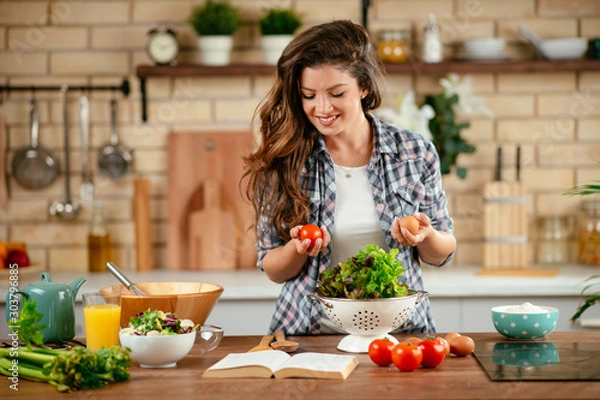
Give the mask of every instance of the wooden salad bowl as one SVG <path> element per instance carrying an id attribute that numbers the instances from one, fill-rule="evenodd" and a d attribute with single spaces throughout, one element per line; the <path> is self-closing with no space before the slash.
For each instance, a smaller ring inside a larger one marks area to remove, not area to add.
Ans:
<path id="1" fill-rule="evenodd" d="M 204 324 L 221 295 L 224 289 L 219 285 L 201 282 L 141 282 L 135 284 L 147 294 L 145 295 L 133 295 L 124 285 L 116 285 L 103 288 L 100 292 L 106 294 L 117 292 L 121 294 L 121 315 L 120 322 L 122 327 L 128 326 L 131 317 L 148 309 L 166 312 L 175 312 L 181 319 L 190 319 L 196 324 Z"/>

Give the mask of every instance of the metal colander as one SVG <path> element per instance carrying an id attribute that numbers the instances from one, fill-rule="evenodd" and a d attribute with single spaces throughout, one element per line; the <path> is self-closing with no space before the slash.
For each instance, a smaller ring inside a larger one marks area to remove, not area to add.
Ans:
<path id="1" fill-rule="evenodd" d="M 316 294 L 309 294 L 309 298 L 320 303 L 325 314 L 337 327 L 351 335 L 340 342 L 337 349 L 354 352 L 366 352 L 368 345 L 373 338 L 386 336 L 390 332 L 396 329 L 412 316 L 415 306 L 421 298 L 425 297 L 428 293 L 424 291 L 409 291 L 407 296 L 391 298 L 375 299 L 355 299 L 323 297 Z"/>

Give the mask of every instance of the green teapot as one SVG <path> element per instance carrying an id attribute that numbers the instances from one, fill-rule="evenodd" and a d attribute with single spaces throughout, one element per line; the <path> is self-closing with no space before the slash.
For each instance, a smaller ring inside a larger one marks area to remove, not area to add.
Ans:
<path id="1" fill-rule="evenodd" d="M 81 286 L 86 280 L 82 277 L 78 278 L 68 285 L 60 282 L 52 282 L 49 272 L 42 273 L 40 282 L 31 283 L 21 290 L 11 293 L 7 293 L 7 305 L 10 304 L 9 298 L 17 293 L 31 301 L 36 301 L 36 305 L 37 311 L 44 315 L 40 323 L 46 327 L 41 331 L 44 337 L 44 343 L 55 343 L 59 344 L 72 340 L 76 334 L 75 325 L 75 302 L 77 293 Z M 9 317 L 9 307 L 7 307 L 7 320 Z"/>

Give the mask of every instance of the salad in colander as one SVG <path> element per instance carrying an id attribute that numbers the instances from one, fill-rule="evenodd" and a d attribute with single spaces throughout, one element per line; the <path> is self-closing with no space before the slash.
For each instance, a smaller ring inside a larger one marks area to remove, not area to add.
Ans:
<path id="1" fill-rule="evenodd" d="M 196 325 L 189 319 L 180 319 L 175 312 L 165 312 L 158 310 L 152 310 L 149 309 L 130 318 L 130 322 L 128 327 L 123 329 L 120 333 L 141 336 L 160 336 L 184 334 L 189 333 L 198 329 L 200 325 Z"/>
<path id="2" fill-rule="evenodd" d="M 332 269 L 326 269 L 319 277 L 317 284 L 316 293 L 324 297 L 358 299 L 366 299 L 389 298 L 406 296 L 408 292 L 407 285 L 399 283 L 399 277 L 406 271 L 402 266 L 402 262 L 398 261 L 396 257 L 400 250 L 395 248 L 387 252 L 374 244 L 370 244 L 345 262 L 341 262 Z"/>

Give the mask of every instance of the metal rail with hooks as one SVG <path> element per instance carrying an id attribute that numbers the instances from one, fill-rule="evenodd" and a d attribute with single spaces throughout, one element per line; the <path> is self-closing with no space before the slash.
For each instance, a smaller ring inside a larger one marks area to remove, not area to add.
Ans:
<path id="1" fill-rule="evenodd" d="M 90 91 L 119 91 L 126 96 L 128 96 L 131 90 L 129 80 L 125 77 L 121 84 L 112 86 L 108 85 L 89 85 L 69 86 L 69 90 Z M 2 85 L 0 88 L 0 104 L 3 102 L 5 93 L 9 93 L 12 91 L 29 91 L 33 92 L 42 91 L 55 91 L 59 92 L 63 86 L 47 86 L 25 85 L 18 86 Z"/>

